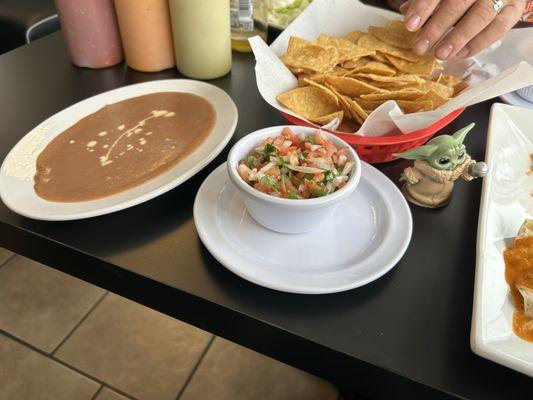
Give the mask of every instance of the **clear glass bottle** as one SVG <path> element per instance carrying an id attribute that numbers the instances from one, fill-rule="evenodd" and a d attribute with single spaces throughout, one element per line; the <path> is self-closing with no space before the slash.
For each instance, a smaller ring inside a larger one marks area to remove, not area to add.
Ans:
<path id="1" fill-rule="evenodd" d="M 266 41 L 268 28 L 268 9 L 267 0 L 230 0 L 231 20 L 231 35 L 232 49 L 241 52 L 251 52 L 251 48 L 248 41 L 248 38 L 258 35 Z"/>

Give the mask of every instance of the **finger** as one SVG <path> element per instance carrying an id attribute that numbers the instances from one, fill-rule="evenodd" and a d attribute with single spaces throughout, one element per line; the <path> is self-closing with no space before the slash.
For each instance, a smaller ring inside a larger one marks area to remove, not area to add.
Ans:
<path id="1" fill-rule="evenodd" d="M 408 10 L 410 2 L 411 1 L 407 1 L 403 3 L 402 3 L 400 7 L 399 6 L 399 11 L 404 15 L 406 14 L 404 13 Z"/>
<path id="2" fill-rule="evenodd" d="M 471 40 L 490 24 L 493 22 L 497 14 L 493 6 L 492 0 L 478 0 L 469 10 L 450 33 L 446 36 L 438 46 L 435 52 L 437 58 L 444 60 L 454 55 L 458 52 Z"/>
<path id="3" fill-rule="evenodd" d="M 445 0 L 441 6 L 434 14 L 424 26 L 422 29 L 413 45 L 413 50 L 419 54 L 424 54 L 428 52 L 449 30 L 466 12 L 475 1 L 476 0 Z"/>
<path id="4" fill-rule="evenodd" d="M 428 19 L 435 9 L 441 0 L 412 0 L 409 4 L 406 12 L 405 13 L 405 18 L 406 28 L 410 31 L 415 31 L 419 29 Z"/>
<path id="5" fill-rule="evenodd" d="M 521 7 L 514 4 L 504 7 L 500 14 L 497 15 L 493 22 L 467 44 L 456 56 L 463 58 L 472 56 L 485 49 L 492 44 L 503 37 L 515 24 L 520 19 L 522 12 Z"/>

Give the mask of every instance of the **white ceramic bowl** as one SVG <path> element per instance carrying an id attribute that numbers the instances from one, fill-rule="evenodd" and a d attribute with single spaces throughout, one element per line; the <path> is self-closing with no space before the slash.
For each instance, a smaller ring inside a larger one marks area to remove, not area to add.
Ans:
<path id="1" fill-rule="evenodd" d="M 342 188 L 326 196 L 308 199 L 291 200 L 268 195 L 253 188 L 242 179 L 238 173 L 238 163 L 247 157 L 266 137 L 279 135 L 286 126 L 277 126 L 267 128 L 251 133 L 240 140 L 232 147 L 228 156 L 227 166 L 230 179 L 243 195 L 245 204 L 250 215 L 260 224 L 267 228 L 277 232 L 294 234 L 312 231 L 328 220 L 336 207 L 355 190 L 359 182 L 361 174 L 361 163 L 356 153 L 346 142 L 327 132 L 323 132 L 327 139 L 338 148 L 348 147 L 349 151 L 349 160 L 355 163 L 346 185 Z M 297 135 L 304 134 L 305 136 L 316 134 L 317 128 L 295 126 L 288 126 Z"/>

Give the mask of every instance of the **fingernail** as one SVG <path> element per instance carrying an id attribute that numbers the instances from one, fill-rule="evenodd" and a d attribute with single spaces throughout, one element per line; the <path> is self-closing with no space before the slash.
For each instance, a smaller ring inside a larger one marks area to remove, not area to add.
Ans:
<path id="1" fill-rule="evenodd" d="M 420 16 L 419 16 L 415 14 L 415 15 L 410 16 L 407 20 L 406 27 L 409 31 L 416 31 L 418 28 L 420 24 Z"/>
<path id="2" fill-rule="evenodd" d="M 436 54 L 437 58 L 444 60 L 448 58 L 448 57 L 451 53 L 453 49 L 453 46 L 451 45 L 444 45 L 446 46 L 442 46 L 437 49 Z"/>
<path id="3" fill-rule="evenodd" d="M 470 51 L 468 48 L 468 47 L 465 46 L 461 51 L 457 53 L 457 57 L 462 58 L 463 58 L 467 57 Z"/>
<path id="4" fill-rule="evenodd" d="M 413 46 L 413 50 L 418 54 L 421 55 L 425 54 L 429 48 L 429 40 L 424 38 L 421 38 L 416 41 Z"/>

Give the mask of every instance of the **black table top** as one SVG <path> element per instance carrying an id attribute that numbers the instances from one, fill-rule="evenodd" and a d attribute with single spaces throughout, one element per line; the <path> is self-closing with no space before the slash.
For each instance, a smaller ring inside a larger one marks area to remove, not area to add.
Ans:
<path id="1" fill-rule="evenodd" d="M 340 294 L 312 296 L 286 294 L 259 287 L 232 274 L 215 261 L 200 242 L 193 223 L 192 208 L 196 191 L 209 172 L 223 162 L 232 143 L 252 130 L 285 123 L 280 115 L 263 101 L 255 87 L 253 55 L 235 54 L 232 75 L 211 82 L 228 92 L 238 106 L 240 117 L 236 132 L 228 148 L 201 173 L 170 192 L 144 204 L 111 215 L 80 221 L 55 223 L 30 220 L 13 214 L 0 202 L 0 245 L 251 348 L 334 381 L 344 389 L 373 398 L 433 398 L 451 396 L 478 399 L 531 398 L 533 382 L 530 378 L 478 357 L 470 349 L 469 342 L 473 289 L 477 222 L 481 182 L 457 183 L 452 203 L 447 208 L 432 211 L 413 207 L 414 230 L 411 244 L 402 260 L 389 274 L 366 286 Z M 177 77 L 178 73 L 172 70 L 154 74 L 136 73 L 123 65 L 103 70 L 81 69 L 71 66 L 61 35 L 57 33 L 0 57 L 0 112 L 1 118 L 0 155 L 2 159 L 17 141 L 42 120 L 76 102 L 103 91 L 137 82 Z M 449 133 L 475 120 L 477 126 L 467 139 L 470 154 L 477 159 L 483 158 L 490 103 L 484 103 L 470 108 L 442 132 Z M 378 167 L 395 181 L 406 163 L 396 162 Z"/>

